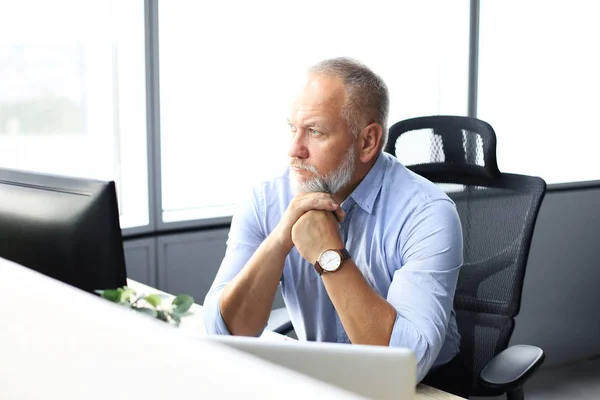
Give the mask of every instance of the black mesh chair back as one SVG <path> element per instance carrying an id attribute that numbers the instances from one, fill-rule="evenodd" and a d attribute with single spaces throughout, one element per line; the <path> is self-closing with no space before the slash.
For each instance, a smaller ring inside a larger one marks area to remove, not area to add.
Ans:
<path id="1" fill-rule="evenodd" d="M 501 173 L 498 168 L 496 158 L 496 136 L 491 126 L 485 122 L 474 118 L 451 116 L 432 116 L 401 121 L 391 126 L 385 151 L 397 157 L 406 167 L 440 186 L 455 203 L 462 223 L 464 243 L 464 263 L 460 273 L 454 302 L 461 339 L 461 353 L 472 371 L 473 382 L 471 395 L 498 395 L 478 384 L 479 373 L 493 357 L 507 347 L 514 328 L 514 318 L 519 312 L 526 264 L 535 223 L 546 186 L 545 181 L 538 177 Z"/>

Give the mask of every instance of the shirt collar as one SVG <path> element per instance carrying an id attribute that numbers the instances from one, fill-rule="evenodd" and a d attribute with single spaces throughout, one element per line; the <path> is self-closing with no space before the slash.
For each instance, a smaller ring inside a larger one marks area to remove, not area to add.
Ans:
<path id="1" fill-rule="evenodd" d="M 374 205 L 374 203 L 381 189 L 385 170 L 386 159 L 383 153 L 380 153 L 375 163 L 364 178 L 344 202 L 342 206 L 345 209 L 346 203 L 348 208 L 350 208 L 353 202 L 371 215 Z M 344 210 L 348 213 L 349 210 Z M 347 201 L 351 199 L 353 201 Z"/>

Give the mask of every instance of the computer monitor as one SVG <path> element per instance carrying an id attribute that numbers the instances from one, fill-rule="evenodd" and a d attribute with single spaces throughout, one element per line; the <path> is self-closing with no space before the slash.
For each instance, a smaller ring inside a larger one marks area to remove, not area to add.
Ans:
<path id="1" fill-rule="evenodd" d="M 114 182 L 107 182 L 6 169 L 0 169 L 0 256 L 93 294 L 94 290 L 113 289 L 126 285 L 126 269 L 115 187 Z"/>

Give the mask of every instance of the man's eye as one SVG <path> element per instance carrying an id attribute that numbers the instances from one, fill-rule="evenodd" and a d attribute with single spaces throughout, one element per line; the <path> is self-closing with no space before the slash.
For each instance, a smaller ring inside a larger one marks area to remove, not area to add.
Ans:
<path id="1" fill-rule="evenodd" d="M 310 134 L 314 136 L 320 135 L 321 133 L 317 130 L 312 128 L 310 129 L 309 130 Z"/>
<path id="2" fill-rule="evenodd" d="M 289 124 L 289 128 L 292 133 L 295 133 L 297 129 L 296 126 L 295 126 L 291 124 Z"/>

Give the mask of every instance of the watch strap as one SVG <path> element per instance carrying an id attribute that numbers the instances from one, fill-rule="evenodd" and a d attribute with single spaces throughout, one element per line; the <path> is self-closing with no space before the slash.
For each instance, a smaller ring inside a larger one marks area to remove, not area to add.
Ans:
<path id="1" fill-rule="evenodd" d="M 335 272 L 340 269 L 343 263 L 352 257 L 346 248 L 341 248 L 343 249 L 329 249 L 324 251 L 324 252 L 330 250 L 336 251 L 341 257 L 340 265 L 336 270 L 331 272 Z M 320 264 L 317 260 L 314 265 L 315 268 L 318 274 L 322 276 L 323 272 L 328 272 L 323 269 Z"/>

